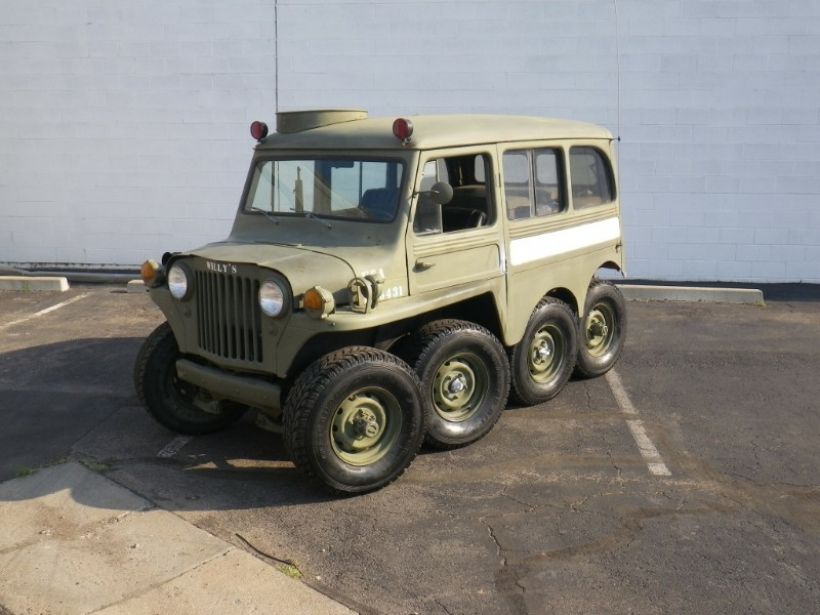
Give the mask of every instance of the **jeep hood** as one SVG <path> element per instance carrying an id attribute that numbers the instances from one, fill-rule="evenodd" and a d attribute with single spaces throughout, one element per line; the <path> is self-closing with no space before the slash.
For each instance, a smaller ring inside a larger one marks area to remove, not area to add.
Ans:
<path id="1" fill-rule="evenodd" d="M 301 294 L 313 286 L 318 285 L 336 294 L 345 290 L 349 282 L 356 274 L 348 261 L 338 256 L 310 247 L 258 243 L 238 244 L 233 242 L 229 244 L 213 244 L 185 253 L 210 261 L 225 263 L 253 265 L 277 271 L 287 278 L 295 295 Z"/>

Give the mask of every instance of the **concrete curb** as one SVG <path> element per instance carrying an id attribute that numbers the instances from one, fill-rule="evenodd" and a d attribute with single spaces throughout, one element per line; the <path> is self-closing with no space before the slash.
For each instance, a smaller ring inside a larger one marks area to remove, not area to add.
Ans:
<path id="1" fill-rule="evenodd" d="M 4 290 L 13 291 L 53 291 L 64 292 L 69 290 L 69 284 L 67 278 L 62 276 L 18 276 L 0 276 L 0 291 Z"/>
<path id="2" fill-rule="evenodd" d="M 289 577 L 262 560 L 193 525 L 74 461 L 40 470 L 33 475 L 0 483 L 0 514 L 5 532 L 0 533 L 0 602 L 11 614 L 50 613 L 57 615 L 96 613 L 103 615 L 151 615 L 155 613 L 241 615 L 258 612 L 273 615 L 308 613 L 320 615 L 353 615 L 349 609 L 303 583 Z"/>
<path id="3" fill-rule="evenodd" d="M 765 305 L 763 293 L 761 289 L 696 287 L 688 287 L 653 285 L 616 284 L 627 300 L 662 301 L 681 301 Z"/>

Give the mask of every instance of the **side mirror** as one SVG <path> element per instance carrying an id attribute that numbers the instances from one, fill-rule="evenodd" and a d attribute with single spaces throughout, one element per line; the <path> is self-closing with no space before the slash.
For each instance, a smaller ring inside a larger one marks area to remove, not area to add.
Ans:
<path id="1" fill-rule="evenodd" d="M 443 205 L 451 201 L 454 193 L 453 188 L 448 182 L 436 182 L 430 189 L 431 200 L 438 205 Z"/>

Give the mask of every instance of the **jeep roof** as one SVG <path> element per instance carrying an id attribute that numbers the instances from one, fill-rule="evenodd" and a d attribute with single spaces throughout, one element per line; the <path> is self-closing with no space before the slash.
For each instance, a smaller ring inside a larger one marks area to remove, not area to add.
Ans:
<path id="1" fill-rule="evenodd" d="M 308 111 L 292 112 L 293 118 L 288 117 L 289 113 L 280 113 L 278 131 L 261 140 L 258 149 L 380 149 L 405 149 L 422 150 L 490 143 L 555 139 L 613 139 L 611 132 L 597 125 L 577 121 L 502 115 L 434 115 L 406 116 L 413 124 L 413 136 L 406 146 L 394 136 L 392 129 L 394 118 L 368 118 L 365 111 Z M 321 114 L 336 114 L 321 120 Z M 314 120 L 301 123 L 306 118 Z"/>

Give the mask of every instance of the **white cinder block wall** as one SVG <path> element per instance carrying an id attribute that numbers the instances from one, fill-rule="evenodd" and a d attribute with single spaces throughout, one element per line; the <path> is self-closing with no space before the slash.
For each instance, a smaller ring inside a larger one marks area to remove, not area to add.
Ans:
<path id="1" fill-rule="evenodd" d="M 133 265 L 169 249 L 183 249 L 226 236 L 238 201 L 252 146 L 246 127 L 251 119 L 274 120 L 277 47 L 280 109 L 351 106 L 368 108 L 373 115 L 462 112 L 491 112 L 570 117 L 604 124 L 621 137 L 621 181 L 629 276 L 675 280 L 820 281 L 820 3 L 816 0 L 545 0 L 527 1 L 423 0 L 263 0 L 167 2 L 0 0 L 0 262 Z"/>

